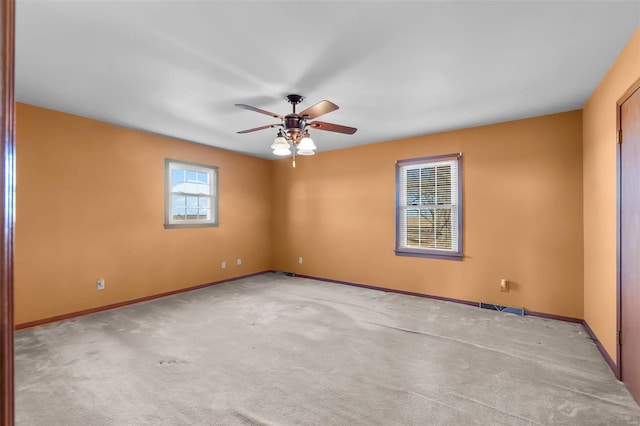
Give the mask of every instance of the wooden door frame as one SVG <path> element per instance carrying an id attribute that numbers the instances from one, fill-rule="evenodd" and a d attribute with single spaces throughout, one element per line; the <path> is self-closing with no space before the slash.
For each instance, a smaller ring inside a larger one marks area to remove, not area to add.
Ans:
<path id="1" fill-rule="evenodd" d="M 0 182 L 2 193 L 0 199 L 3 213 L 0 225 L 0 425 L 5 426 L 14 425 L 14 354 L 13 281 L 14 220 L 15 216 L 15 111 L 14 88 L 15 28 L 15 0 L 2 0 L 0 21 L 2 54 L 1 59 L 1 105 L 0 130 L 1 135 L 0 146 Z"/>
<path id="2" fill-rule="evenodd" d="M 620 139 L 620 135 L 622 130 L 622 114 L 621 112 L 622 106 L 635 92 L 640 89 L 640 78 L 637 79 L 625 92 L 617 102 L 616 106 L 617 152 L 616 159 L 617 163 L 616 170 L 616 179 L 617 183 L 616 194 L 616 274 L 616 308 L 617 312 L 616 317 L 616 366 L 614 372 L 617 379 L 622 380 L 622 372 L 621 347 L 619 338 L 622 325 L 621 298 L 622 294 L 621 271 L 621 217 L 622 213 L 621 198 L 622 170 L 621 171 L 622 153 L 622 144 Z"/>
<path id="3" fill-rule="evenodd" d="M 0 199 L 3 212 L 0 227 L 0 425 L 5 426 L 14 425 L 14 353 L 13 282 L 14 221 L 15 217 L 15 112 L 14 87 L 15 27 L 15 0 L 3 0 L 0 11 L 2 56 L 1 57 L 1 106 L 0 131 L 1 135 L 0 146 L 0 182 L 2 193 Z"/>

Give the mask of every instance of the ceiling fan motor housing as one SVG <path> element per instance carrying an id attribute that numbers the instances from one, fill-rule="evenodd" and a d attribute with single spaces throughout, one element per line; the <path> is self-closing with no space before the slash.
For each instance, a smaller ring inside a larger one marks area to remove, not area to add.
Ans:
<path id="1" fill-rule="evenodd" d="M 294 133 L 298 133 L 303 130 L 306 125 L 306 121 L 297 114 L 289 114 L 284 117 L 283 122 L 284 127 L 287 132 Z"/>

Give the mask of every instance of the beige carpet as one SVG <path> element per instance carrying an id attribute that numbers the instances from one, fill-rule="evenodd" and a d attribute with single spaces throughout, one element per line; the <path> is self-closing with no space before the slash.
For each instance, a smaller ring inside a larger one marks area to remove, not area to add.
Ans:
<path id="1" fill-rule="evenodd" d="M 16 333 L 16 424 L 25 426 L 122 425 L 595 425 L 640 425 L 640 409 L 620 382 L 616 380 L 581 325 L 490 311 L 463 305 L 284 276 L 270 273 L 111 311 Z"/>

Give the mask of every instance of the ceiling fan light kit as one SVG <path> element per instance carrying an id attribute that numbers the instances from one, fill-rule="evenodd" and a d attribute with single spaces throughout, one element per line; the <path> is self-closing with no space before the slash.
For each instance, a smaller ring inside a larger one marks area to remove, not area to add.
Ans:
<path id="1" fill-rule="evenodd" d="M 265 129 L 279 127 L 278 133 L 271 147 L 274 155 L 283 156 L 293 155 L 293 167 L 295 167 L 295 155 L 313 156 L 317 148 L 310 136 L 308 128 L 347 134 L 354 134 L 357 130 L 356 128 L 330 123 L 314 121 L 308 121 L 340 108 L 330 101 L 324 100 L 306 109 L 300 113 L 296 113 L 296 105 L 303 101 L 303 96 L 295 94 L 286 95 L 287 101 L 293 105 L 293 113 L 284 116 L 244 104 L 234 104 L 238 107 L 254 111 L 280 119 L 281 123 L 262 126 L 237 132 L 242 134 Z"/>

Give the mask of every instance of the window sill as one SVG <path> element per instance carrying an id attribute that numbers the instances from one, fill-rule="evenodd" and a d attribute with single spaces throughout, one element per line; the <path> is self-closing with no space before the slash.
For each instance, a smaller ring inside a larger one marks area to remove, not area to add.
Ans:
<path id="1" fill-rule="evenodd" d="M 194 223 L 190 224 L 164 224 L 164 228 L 166 229 L 187 228 L 193 228 L 212 227 L 216 227 L 219 225 L 216 223 Z"/>
<path id="2" fill-rule="evenodd" d="M 429 251 L 419 251 L 395 249 L 394 251 L 396 256 L 398 256 L 428 258 L 436 259 L 449 260 L 462 261 L 464 256 L 462 253 L 445 253 Z"/>

